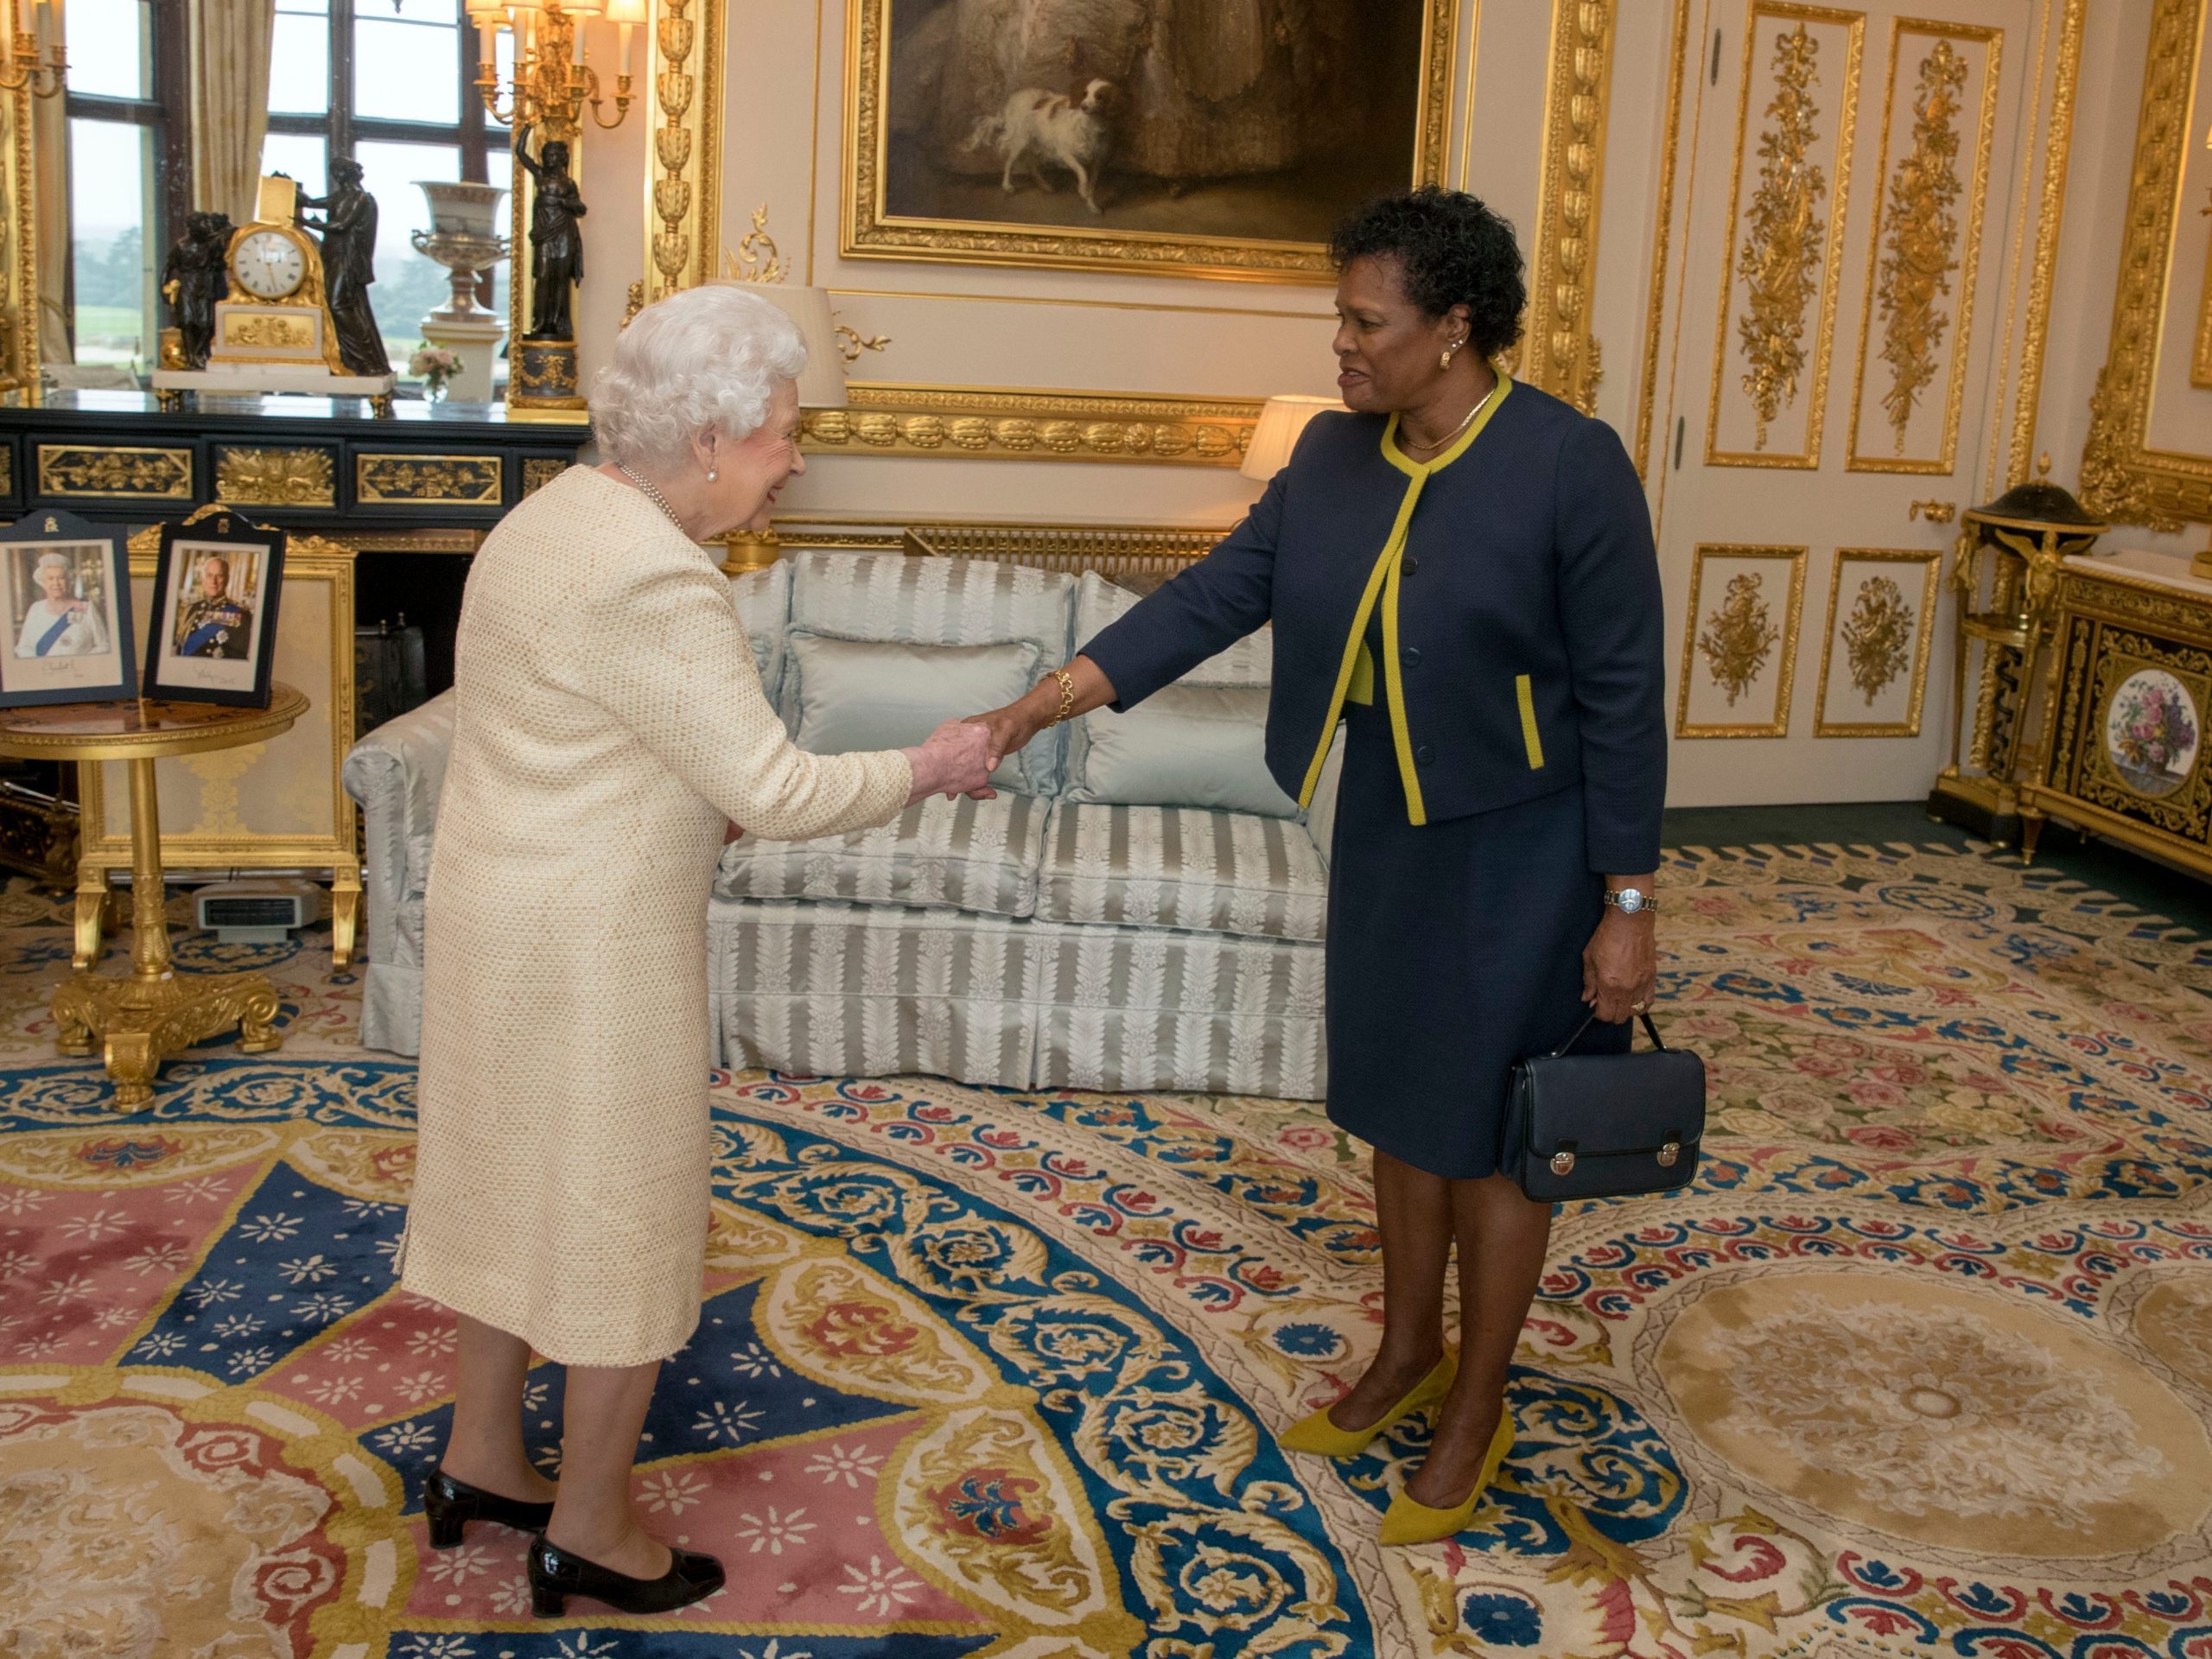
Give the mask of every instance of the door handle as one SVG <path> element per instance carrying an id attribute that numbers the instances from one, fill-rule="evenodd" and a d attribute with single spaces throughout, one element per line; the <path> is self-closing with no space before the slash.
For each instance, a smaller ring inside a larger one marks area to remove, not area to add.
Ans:
<path id="1" fill-rule="evenodd" d="M 1917 520 L 1923 517 L 1929 524 L 1942 524 L 1952 523 L 1956 514 L 1956 502 L 1929 499 L 1914 501 L 1910 504 L 1908 514 L 1909 520 Z"/>

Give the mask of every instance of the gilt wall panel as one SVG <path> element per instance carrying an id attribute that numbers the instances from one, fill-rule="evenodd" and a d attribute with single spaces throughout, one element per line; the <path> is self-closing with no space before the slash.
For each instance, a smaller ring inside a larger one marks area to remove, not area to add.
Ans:
<path id="1" fill-rule="evenodd" d="M 1838 549 L 1833 563 L 1814 730 L 1816 737 L 1917 737 L 1921 729 L 1934 623 L 1936 575 L 1943 555 L 1926 550 Z"/>
<path id="2" fill-rule="evenodd" d="M 1949 474 L 1956 464 L 1999 93 L 2004 68 L 2002 29 L 1897 19 L 1891 25 L 1879 151 L 1876 232 L 1871 240 L 1854 373 L 1848 467 L 1858 471 Z"/>
<path id="3" fill-rule="evenodd" d="M 1683 626 L 1675 727 L 1677 737 L 1783 737 L 1789 730 L 1808 548 L 1708 543 L 1696 547 Z"/>
<path id="4" fill-rule="evenodd" d="M 1819 465 L 1837 303 L 1866 20 L 1858 10 L 1751 0 L 1744 35 L 1745 65 L 1736 126 L 1732 194 L 1707 441 L 1708 464 L 1812 469 Z"/>

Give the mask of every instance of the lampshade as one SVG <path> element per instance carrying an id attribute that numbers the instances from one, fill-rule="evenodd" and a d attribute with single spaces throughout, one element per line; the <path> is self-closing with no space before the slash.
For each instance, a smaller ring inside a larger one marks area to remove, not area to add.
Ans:
<path id="1" fill-rule="evenodd" d="M 649 0 L 607 0 L 606 16 L 609 22 L 620 24 L 643 24 L 649 22 Z"/>
<path id="2" fill-rule="evenodd" d="M 573 16 L 587 14 L 596 16 L 604 10 L 605 0 L 556 0 L 563 12 Z"/>
<path id="3" fill-rule="evenodd" d="M 1271 480 L 1288 461 L 1300 432 L 1317 414 L 1344 407 L 1338 397 L 1285 393 L 1268 397 L 1263 408 L 1239 469 L 1244 476 L 1261 480 Z"/>
<path id="4" fill-rule="evenodd" d="M 807 351 L 807 361 L 797 385 L 801 408 L 839 408 L 845 404 L 844 359 L 836 332 L 836 323 L 828 292 L 823 289 L 766 283 L 734 283 L 779 307 L 798 326 Z"/>

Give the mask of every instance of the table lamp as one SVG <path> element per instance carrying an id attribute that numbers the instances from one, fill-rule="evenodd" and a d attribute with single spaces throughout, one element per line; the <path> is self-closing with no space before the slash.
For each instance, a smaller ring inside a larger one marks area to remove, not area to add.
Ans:
<path id="1" fill-rule="evenodd" d="M 1246 449 L 1239 471 L 1248 478 L 1265 481 L 1272 479 L 1288 461 L 1301 431 L 1317 414 L 1344 408 L 1338 397 L 1297 394 L 1285 394 L 1268 397 Z"/>
<path id="2" fill-rule="evenodd" d="M 798 326 L 807 350 L 807 363 L 798 381 L 798 399 L 802 409 L 840 408 L 845 404 L 844 360 L 827 289 L 771 283 L 744 283 L 737 284 L 779 306 Z"/>

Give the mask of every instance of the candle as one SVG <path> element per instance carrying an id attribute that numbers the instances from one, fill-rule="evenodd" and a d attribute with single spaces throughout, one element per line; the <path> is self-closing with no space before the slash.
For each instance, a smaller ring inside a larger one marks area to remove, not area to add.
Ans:
<path id="1" fill-rule="evenodd" d="M 585 58 L 586 34 L 586 18 L 582 14 L 571 15 L 573 35 L 573 61 L 581 67 Z"/>
<path id="2" fill-rule="evenodd" d="M 32 11 L 31 0 L 13 0 L 9 8 L 12 29 L 18 34 L 27 35 L 32 33 Z"/>
<path id="3" fill-rule="evenodd" d="M 496 13 L 480 13 L 475 16 L 480 39 L 480 62 L 486 72 L 491 72 L 496 60 L 496 35 L 499 22 Z"/>
<path id="4" fill-rule="evenodd" d="M 53 55 L 58 60 L 65 50 L 66 39 L 63 0 L 41 0 L 41 6 L 47 16 L 46 40 Z"/>
<path id="5" fill-rule="evenodd" d="M 618 26 L 620 73 L 625 81 L 630 78 L 632 72 L 632 35 L 634 25 L 627 22 L 621 22 Z"/>

